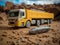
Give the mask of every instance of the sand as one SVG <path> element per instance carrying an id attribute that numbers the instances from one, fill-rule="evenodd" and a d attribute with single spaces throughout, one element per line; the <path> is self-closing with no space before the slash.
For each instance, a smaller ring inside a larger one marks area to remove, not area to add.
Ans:
<path id="1" fill-rule="evenodd" d="M 35 27 L 37 26 L 32 26 L 29 28 L 18 28 L 14 29 L 16 28 L 11 28 L 7 23 L 3 24 L 4 23 L 0 24 L 0 45 L 60 45 L 60 22 L 58 21 L 54 21 L 50 24 L 51 26 L 51 30 L 50 30 L 47 32 L 39 34 L 34 35 L 30 35 L 29 33 L 29 29 L 30 30 Z M 41 24 L 41 26 L 42 26 L 42 25 Z"/>

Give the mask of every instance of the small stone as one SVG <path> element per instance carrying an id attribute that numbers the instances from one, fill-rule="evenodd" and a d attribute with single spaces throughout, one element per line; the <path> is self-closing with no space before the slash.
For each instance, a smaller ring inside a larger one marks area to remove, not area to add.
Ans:
<path id="1" fill-rule="evenodd" d="M 11 39 L 12 39 L 12 37 L 8 37 Z"/>
<path id="2" fill-rule="evenodd" d="M 60 45 L 60 39 L 59 41 L 59 45 Z"/>
<path id="3" fill-rule="evenodd" d="M 2 36 L 6 37 L 8 36 L 4 34 Z"/>
<path id="4" fill-rule="evenodd" d="M 14 34 L 16 33 L 12 31 L 13 35 Z"/>
<path id="5" fill-rule="evenodd" d="M 55 43 L 59 40 L 58 39 L 53 37 L 52 39 L 53 43 Z"/>
<path id="6" fill-rule="evenodd" d="M 16 34 L 19 35 L 19 34 L 20 33 Z"/>
<path id="7" fill-rule="evenodd" d="M 3 41 L 3 38 L 1 38 L 0 41 Z"/>
<path id="8" fill-rule="evenodd" d="M 13 43 L 12 41 L 11 45 L 15 45 L 14 41 Z"/>

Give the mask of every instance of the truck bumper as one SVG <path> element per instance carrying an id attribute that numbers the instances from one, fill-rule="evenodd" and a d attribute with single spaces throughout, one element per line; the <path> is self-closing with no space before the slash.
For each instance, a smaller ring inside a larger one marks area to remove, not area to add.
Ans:
<path id="1" fill-rule="evenodd" d="M 16 26 L 17 27 L 21 27 L 21 22 L 16 22 L 12 23 L 14 22 L 9 22 L 8 25 L 15 27 Z"/>

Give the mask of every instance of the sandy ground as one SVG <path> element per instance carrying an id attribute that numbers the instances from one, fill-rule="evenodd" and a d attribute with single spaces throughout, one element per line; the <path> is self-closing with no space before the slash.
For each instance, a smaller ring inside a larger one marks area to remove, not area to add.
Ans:
<path id="1" fill-rule="evenodd" d="M 9 27 L 6 22 L 2 24 L 1 22 L 0 25 L 0 45 L 60 45 L 60 22 L 56 21 L 55 21 L 53 22 L 52 22 L 51 26 L 51 30 L 48 31 L 48 32 L 34 35 L 30 35 L 28 34 L 30 29 L 34 28 L 35 27 L 37 26 L 32 26 L 29 28 L 22 28 L 14 29 Z"/>

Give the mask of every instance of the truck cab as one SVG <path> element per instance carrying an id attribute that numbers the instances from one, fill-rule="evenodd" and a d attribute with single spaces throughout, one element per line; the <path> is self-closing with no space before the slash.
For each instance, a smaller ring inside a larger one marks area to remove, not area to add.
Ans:
<path id="1" fill-rule="evenodd" d="M 9 25 L 14 26 L 20 26 L 19 22 L 20 24 L 20 20 L 21 20 L 26 17 L 25 10 L 26 9 L 17 9 L 15 10 L 11 10 L 9 13 L 8 19 L 9 23 Z"/>

